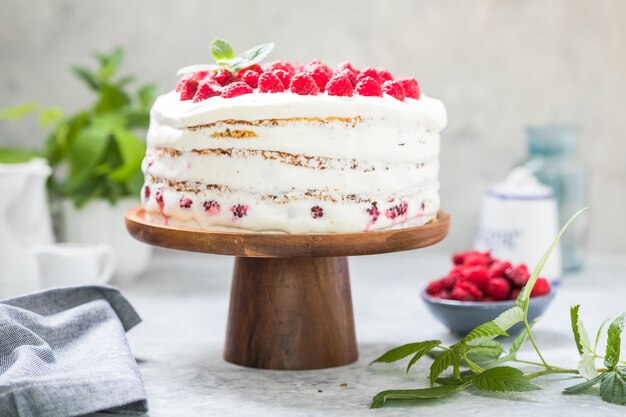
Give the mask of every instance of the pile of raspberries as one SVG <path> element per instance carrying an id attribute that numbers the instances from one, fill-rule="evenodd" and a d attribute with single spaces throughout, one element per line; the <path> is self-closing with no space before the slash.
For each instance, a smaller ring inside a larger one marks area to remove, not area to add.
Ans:
<path id="1" fill-rule="evenodd" d="M 217 96 L 231 98 L 246 94 L 257 93 L 276 93 L 289 92 L 301 95 L 316 95 L 325 93 L 332 96 L 350 97 L 354 95 L 377 97 L 382 97 L 383 93 L 402 101 L 406 98 L 420 99 L 420 88 L 416 79 L 411 77 L 395 77 L 386 69 L 369 67 L 362 70 L 355 69 L 351 64 L 346 62 L 332 69 L 318 60 L 314 60 L 305 65 L 278 61 L 261 66 L 256 64 L 233 73 L 224 68 L 217 71 L 200 71 L 186 75 L 178 83 L 176 89 L 182 101 L 191 100 L 198 102 Z"/>
<path id="2" fill-rule="evenodd" d="M 447 276 L 431 282 L 426 289 L 426 293 L 433 298 L 446 299 L 461 301 L 479 301 L 488 302 L 493 301 L 512 300 L 516 298 L 531 276 L 525 264 L 514 265 L 509 262 L 496 259 L 491 256 L 490 252 L 482 252 L 470 250 L 465 252 L 457 253 L 452 256 L 452 261 L 454 265 Z M 530 296 L 535 297 L 550 293 L 550 283 L 544 278 L 538 278 Z"/>

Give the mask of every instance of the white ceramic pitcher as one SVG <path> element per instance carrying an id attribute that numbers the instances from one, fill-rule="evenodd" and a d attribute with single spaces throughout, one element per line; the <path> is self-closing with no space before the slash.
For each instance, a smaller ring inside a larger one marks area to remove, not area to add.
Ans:
<path id="1" fill-rule="evenodd" d="M 51 173 L 51 169 L 43 159 L 34 159 L 27 163 L 5 164 L 0 165 L 0 299 L 39 290 L 38 271 L 35 258 L 31 251 L 32 245 L 52 243 L 53 239 L 45 183 Z"/>

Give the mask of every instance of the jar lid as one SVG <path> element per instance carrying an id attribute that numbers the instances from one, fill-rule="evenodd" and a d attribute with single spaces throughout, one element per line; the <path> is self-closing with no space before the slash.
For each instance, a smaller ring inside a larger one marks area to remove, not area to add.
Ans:
<path id="1" fill-rule="evenodd" d="M 530 169 L 524 166 L 513 169 L 503 182 L 494 184 L 488 188 L 487 195 L 501 199 L 514 200 L 541 200 L 554 198 L 554 193 L 552 188 L 539 182 Z"/>
<path id="2" fill-rule="evenodd" d="M 551 156 L 567 156 L 576 154 L 578 130 L 573 127 L 557 126 L 547 126 L 543 127 L 527 127 L 528 143 L 528 150 L 530 155 Z"/>

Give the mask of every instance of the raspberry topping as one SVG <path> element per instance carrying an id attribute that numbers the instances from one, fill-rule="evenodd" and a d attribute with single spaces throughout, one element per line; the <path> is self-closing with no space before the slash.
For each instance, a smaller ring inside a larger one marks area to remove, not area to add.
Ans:
<path id="1" fill-rule="evenodd" d="M 333 74 L 334 75 L 343 75 L 348 77 L 353 86 L 357 84 L 357 76 L 359 75 L 359 71 L 353 68 L 351 64 L 347 62 L 338 65 Z"/>
<path id="2" fill-rule="evenodd" d="M 263 69 L 267 72 L 269 72 L 277 70 L 281 70 L 285 71 L 292 76 L 296 73 L 295 72 L 293 68 L 289 63 L 281 61 L 276 61 L 265 65 Z"/>
<path id="3" fill-rule="evenodd" d="M 181 101 L 191 100 L 194 96 L 198 87 L 198 81 L 191 79 L 187 79 L 180 82 L 180 97 Z"/>
<path id="4" fill-rule="evenodd" d="M 237 204 L 237 205 L 231 207 L 230 209 L 233 214 L 233 218 L 241 218 L 247 215 L 248 206 L 246 205 Z"/>
<path id="5" fill-rule="evenodd" d="M 302 71 L 304 72 L 308 72 L 316 68 L 319 68 L 326 73 L 329 78 L 333 76 L 333 71 L 327 66 L 317 59 L 314 59 L 309 63 L 304 66 L 303 65 Z"/>
<path id="6" fill-rule="evenodd" d="M 192 200 L 190 198 L 186 197 L 184 196 L 185 195 L 181 196 L 179 200 L 179 204 L 181 208 L 190 208 L 192 204 Z"/>
<path id="7" fill-rule="evenodd" d="M 211 97 L 218 96 L 222 93 L 222 87 L 221 87 L 211 80 L 210 80 L 201 84 L 198 88 L 193 98 L 193 103 L 205 100 Z"/>
<path id="8" fill-rule="evenodd" d="M 373 78 L 368 76 L 362 78 L 357 84 L 354 91 L 357 94 L 363 96 L 373 96 L 382 97 L 382 89 L 380 83 Z"/>
<path id="9" fill-rule="evenodd" d="M 293 78 L 293 75 L 286 71 L 278 69 L 279 70 L 272 71 L 279 79 L 283 85 L 284 89 L 284 90 L 288 90 L 290 86 L 291 79 Z"/>
<path id="10" fill-rule="evenodd" d="M 250 86 L 244 82 L 235 82 L 226 86 L 223 90 L 221 94 L 222 98 L 231 98 L 236 97 L 242 95 L 249 94 L 254 92 Z"/>
<path id="11" fill-rule="evenodd" d="M 323 208 L 319 206 L 316 205 L 311 208 L 311 216 L 315 219 L 323 217 L 324 213 L 323 212 Z"/>
<path id="12" fill-rule="evenodd" d="M 339 74 L 330 79 L 326 87 L 327 94 L 331 96 L 347 96 L 349 97 L 353 95 L 353 86 L 349 79 L 347 75 L 343 75 Z"/>
<path id="13" fill-rule="evenodd" d="M 209 200 L 211 201 L 207 201 L 203 202 L 203 206 L 205 213 L 209 216 L 213 216 L 219 214 L 221 211 L 221 207 L 220 205 L 217 201 L 213 200 Z"/>
<path id="14" fill-rule="evenodd" d="M 205 77 L 207 77 L 208 73 L 207 71 L 201 71 L 197 72 L 185 75 L 178 83 L 176 87 L 176 92 L 180 92 L 188 80 L 196 81 L 199 83 L 204 80 Z"/>
<path id="15" fill-rule="evenodd" d="M 258 80 L 258 87 L 260 93 L 276 93 L 283 92 L 285 89 L 283 84 L 277 75 L 273 72 L 265 72 L 261 74 Z M 287 73 L 281 70 L 282 73 L 286 74 Z"/>
<path id="16" fill-rule="evenodd" d="M 319 94 L 319 89 L 317 85 L 311 76 L 305 73 L 299 73 L 292 78 L 290 85 L 290 91 L 299 95 L 315 95 Z"/>
<path id="17" fill-rule="evenodd" d="M 328 82 L 329 82 L 330 76 L 329 71 L 327 67 L 320 65 L 315 65 L 306 70 L 306 73 L 311 76 L 318 88 L 320 92 L 324 91 Z"/>
<path id="18" fill-rule="evenodd" d="M 416 99 L 419 99 L 420 95 L 420 88 L 418 83 L 416 79 L 411 77 L 402 77 L 397 80 L 402 86 L 404 93 L 405 97 Z"/>
<path id="19" fill-rule="evenodd" d="M 214 79 L 219 85 L 224 86 L 228 85 L 236 81 L 236 80 L 232 73 L 229 71 L 225 69 L 221 69 L 215 74 Z"/>
<path id="20" fill-rule="evenodd" d="M 253 65 L 247 67 L 240 70 L 239 70 L 236 75 L 240 80 L 242 76 L 246 71 L 250 70 L 256 72 L 260 75 L 263 71 L 263 70 L 261 66 L 257 64 L 253 64 Z"/>
<path id="21" fill-rule="evenodd" d="M 380 84 L 382 81 L 379 76 L 378 70 L 377 69 L 372 67 L 368 67 L 368 68 L 362 70 L 357 76 L 357 81 L 359 81 L 366 77 L 370 77 L 376 81 Z"/>
<path id="22" fill-rule="evenodd" d="M 397 100 L 404 101 L 405 95 L 401 83 L 397 81 L 385 81 L 382 86 L 383 92 L 397 99 Z"/>
<path id="23" fill-rule="evenodd" d="M 241 75 L 240 79 L 252 88 L 257 88 L 258 84 L 259 77 L 259 73 L 253 70 L 247 70 Z"/>

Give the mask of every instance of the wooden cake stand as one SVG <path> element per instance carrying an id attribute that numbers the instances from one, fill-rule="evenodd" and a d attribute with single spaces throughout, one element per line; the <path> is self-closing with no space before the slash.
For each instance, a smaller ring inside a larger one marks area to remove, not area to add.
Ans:
<path id="1" fill-rule="evenodd" d="M 419 248 L 435 244 L 443 239 L 448 232 L 450 219 L 446 212 L 439 212 L 436 221 L 420 227 L 364 233 L 332 234 L 271 234 L 203 231 L 175 228 L 146 222 L 143 208 L 135 208 L 126 212 L 126 226 L 131 235 L 142 242 L 161 247 L 198 252 L 236 256 L 231 289 L 231 297 L 224 356 L 227 361 L 248 367 L 290 370 L 319 369 L 349 364 L 357 360 L 358 355 L 353 316 L 347 256 L 385 253 Z"/>

